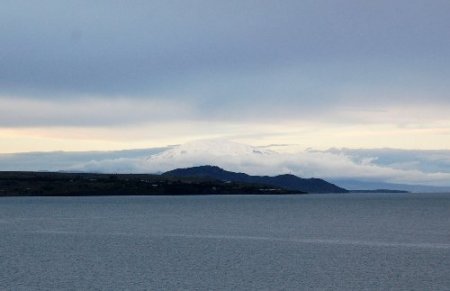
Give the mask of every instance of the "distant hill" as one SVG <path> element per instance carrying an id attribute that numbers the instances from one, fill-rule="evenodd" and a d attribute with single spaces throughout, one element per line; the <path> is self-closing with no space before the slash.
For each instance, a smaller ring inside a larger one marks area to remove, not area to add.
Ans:
<path id="1" fill-rule="evenodd" d="M 290 190 L 304 191 L 310 193 L 349 193 L 346 189 L 337 186 L 322 179 L 314 178 L 306 179 L 298 177 L 294 175 L 287 174 L 275 176 L 253 176 L 243 173 L 238 173 L 225 170 L 216 166 L 208 166 L 202 166 L 172 170 L 162 174 L 163 176 L 180 177 L 199 177 L 216 179 L 226 181 L 269 185 Z"/>

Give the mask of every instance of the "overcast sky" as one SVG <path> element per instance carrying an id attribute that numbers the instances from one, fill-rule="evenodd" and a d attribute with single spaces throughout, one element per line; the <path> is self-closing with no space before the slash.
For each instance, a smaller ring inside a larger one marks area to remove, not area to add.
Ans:
<path id="1" fill-rule="evenodd" d="M 4 0 L 0 12 L 0 152 L 67 150 L 107 150 L 161 146 L 205 138 L 225 138 L 255 145 L 286 143 L 321 149 L 336 147 L 359 148 L 450 149 L 450 4 L 449 0 L 331 1 L 312 0 L 256 1 L 187 1 L 36 1 Z"/>

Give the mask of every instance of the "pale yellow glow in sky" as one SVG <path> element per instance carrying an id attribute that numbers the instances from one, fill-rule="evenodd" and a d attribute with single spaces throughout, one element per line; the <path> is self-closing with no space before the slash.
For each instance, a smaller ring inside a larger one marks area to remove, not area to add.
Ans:
<path id="1" fill-rule="evenodd" d="M 292 145 L 285 148 L 293 150 L 309 148 L 326 149 L 333 147 L 364 148 L 384 148 L 382 147 L 409 149 L 450 149 L 450 126 L 446 127 L 444 123 L 435 125 L 435 127 L 401 127 L 388 124 L 351 125 L 347 124 L 303 122 L 283 122 L 267 124 L 261 123 L 191 122 L 177 122 L 173 123 L 160 123 L 156 125 L 149 124 L 137 126 L 107 127 L 54 127 L 32 128 L 6 128 L 0 129 L 0 153 L 7 153 L 37 151 L 61 151 L 116 150 L 138 148 L 146 148 L 178 144 L 198 139 L 223 138 L 254 145 L 287 144 Z"/>
<path id="2" fill-rule="evenodd" d="M 183 143 L 200 139 L 222 138 L 253 145 L 288 144 L 292 146 L 283 148 L 293 150 L 311 148 L 324 150 L 332 147 L 365 148 L 434 149 L 450 149 L 450 107 L 445 104 L 438 104 L 372 105 L 362 104 L 349 106 L 344 104 L 329 108 L 295 108 L 278 111 L 274 110 L 242 111 L 222 110 L 229 115 L 200 112 L 198 107 L 186 103 L 157 99 L 144 100 L 125 98 L 102 99 L 96 96 L 76 101 L 59 100 L 45 100 L 41 101 L 9 97 L 0 97 L 0 153 L 7 153 L 37 151 L 83 151 L 96 150 L 100 151 L 156 147 Z"/>

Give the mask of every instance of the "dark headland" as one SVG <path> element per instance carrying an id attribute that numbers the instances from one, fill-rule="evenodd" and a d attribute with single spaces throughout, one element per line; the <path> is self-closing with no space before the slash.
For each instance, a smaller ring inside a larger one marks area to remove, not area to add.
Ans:
<path id="1" fill-rule="evenodd" d="M 295 194 L 318 193 L 347 193 L 347 190 L 320 179 L 303 179 L 293 175 L 281 175 L 272 177 L 266 176 L 252 176 L 242 173 L 229 172 L 214 166 L 202 166 L 192 168 L 178 169 L 158 175 L 150 174 L 106 174 L 84 173 L 42 172 L 0 172 L 0 196 L 86 196 L 109 195 L 197 195 L 220 194 Z"/>
<path id="2" fill-rule="evenodd" d="M 274 187 L 278 187 L 294 191 L 301 191 L 309 193 L 348 193 L 348 190 L 337 186 L 322 179 L 314 178 L 305 179 L 289 174 L 274 176 L 253 176 L 243 173 L 239 173 L 228 171 L 216 166 L 200 166 L 181 169 L 177 169 L 167 172 L 161 175 L 168 177 L 192 177 L 212 179 L 244 183 L 269 185 Z"/>

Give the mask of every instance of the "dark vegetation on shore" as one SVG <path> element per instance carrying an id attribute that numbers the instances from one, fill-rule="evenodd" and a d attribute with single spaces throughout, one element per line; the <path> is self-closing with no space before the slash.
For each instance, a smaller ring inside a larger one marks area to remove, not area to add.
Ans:
<path id="1" fill-rule="evenodd" d="M 198 177 L 177 177 L 161 175 L 141 174 L 104 174 L 82 173 L 38 172 L 0 172 L 0 196 L 86 196 L 109 195 L 184 195 L 233 194 L 304 194 L 305 192 L 297 190 L 287 190 L 281 187 L 276 187 L 269 185 L 253 183 L 245 183 Z"/>
<path id="2" fill-rule="evenodd" d="M 0 171 L 0 196 L 89 196 L 112 195 L 197 195 L 220 194 L 291 194 L 326 193 L 409 193 L 406 191 L 385 189 L 371 190 L 348 190 L 337 186 L 322 179 L 315 178 L 305 179 L 289 174 L 274 176 L 253 176 L 243 173 L 230 172 L 215 166 L 200 166 L 188 168 L 177 169 L 160 174 L 109 174 L 50 172 Z"/>

